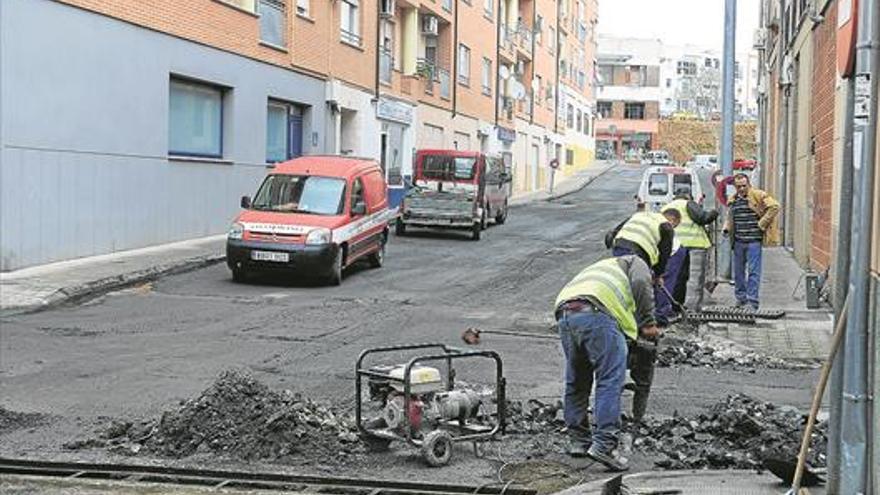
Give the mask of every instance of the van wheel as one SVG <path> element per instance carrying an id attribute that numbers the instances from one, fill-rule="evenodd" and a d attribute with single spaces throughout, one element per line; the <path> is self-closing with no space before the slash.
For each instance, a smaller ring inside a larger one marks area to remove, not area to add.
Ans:
<path id="1" fill-rule="evenodd" d="M 481 223 L 478 222 L 473 224 L 472 229 L 472 240 L 477 241 L 481 239 L 482 228 Z"/>
<path id="2" fill-rule="evenodd" d="M 243 269 L 239 268 L 233 268 L 232 271 L 232 278 L 233 282 L 238 283 L 242 283 L 246 281 L 247 275 Z"/>
<path id="3" fill-rule="evenodd" d="M 328 285 L 337 286 L 341 285 L 343 276 L 344 256 L 344 248 L 340 246 L 334 259 L 332 271 L 327 281 Z"/>
<path id="4" fill-rule="evenodd" d="M 395 227 L 395 234 L 398 236 L 404 236 L 406 232 L 406 226 L 404 222 L 399 218 L 396 220 Z"/>
<path id="5" fill-rule="evenodd" d="M 368 259 L 369 263 L 372 268 L 380 268 L 383 266 L 384 262 L 386 246 L 387 241 L 383 240 L 380 241 L 380 245 L 378 250 L 370 255 Z"/>
<path id="6" fill-rule="evenodd" d="M 501 210 L 495 218 L 496 224 L 501 225 L 505 223 L 508 215 L 508 204 L 506 199 L 505 202 Z"/>

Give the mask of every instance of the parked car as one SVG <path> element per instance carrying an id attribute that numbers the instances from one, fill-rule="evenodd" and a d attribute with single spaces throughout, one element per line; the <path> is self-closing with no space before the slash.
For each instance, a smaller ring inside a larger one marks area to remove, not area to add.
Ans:
<path id="1" fill-rule="evenodd" d="M 251 272 L 287 272 L 320 277 L 333 285 L 341 284 L 344 269 L 360 259 L 367 259 L 373 267 L 382 267 L 390 222 L 397 212 L 388 209 L 386 184 L 379 164 L 371 159 L 334 156 L 306 156 L 275 165 L 269 172 L 252 201 L 247 195 L 241 198 L 242 211 L 230 227 L 227 238 L 227 264 L 235 281 L 243 281 Z"/>
<path id="2" fill-rule="evenodd" d="M 686 164 L 687 167 L 692 168 L 706 170 L 714 170 L 718 169 L 718 163 L 717 156 L 712 154 L 696 154 Z"/>
<path id="3" fill-rule="evenodd" d="M 643 164 L 647 165 L 658 166 L 667 166 L 671 164 L 669 156 L 667 152 L 663 150 L 652 150 L 654 151 L 649 151 L 644 155 Z"/>
<path id="4" fill-rule="evenodd" d="M 689 193 L 694 200 L 701 201 L 705 198 L 696 172 L 692 169 L 676 167 L 650 167 L 644 173 L 636 198 L 637 202 L 644 202 L 650 211 L 658 211 L 665 205 L 673 200 L 677 194 Z"/>
<path id="5" fill-rule="evenodd" d="M 503 224 L 508 217 L 511 175 L 508 168 L 500 156 L 465 151 L 443 150 L 421 150 L 416 153 L 413 175 L 413 185 L 404 198 L 396 225 L 396 233 L 403 236 L 410 227 L 470 229 L 473 240 L 479 240 L 490 219 L 494 219 L 496 224 Z"/>

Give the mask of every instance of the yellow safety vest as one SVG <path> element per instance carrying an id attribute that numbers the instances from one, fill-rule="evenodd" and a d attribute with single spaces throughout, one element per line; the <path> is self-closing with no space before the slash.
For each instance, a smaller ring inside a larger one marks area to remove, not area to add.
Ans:
<path id="1" fill-rule="evenodd" d="M 711 247 L 711 243 L 704 229 L 692 220 L 687 211 L 687 207 L 688 201 L 683 199 L 676 199 L 662 208 L 662 212 L 674 209 L 679 211 L 681 215 L 681 221 L 675 229 L 675 235 L 679 240 L 681 245 L 685 247 L 697 249 L 707 249 Z"/>
<path id="2" fill-rule="evenodd" d="M 658 213 L 648 212 L 638 212 L 631 217 L 624 225 L 615 238 L 628 240 L 635 243 L 641 247 L 649 257 L 650 262 L 652 266 L 656 265 L 659 259 L 660 225 L 667 222 L 666 218 L 662 215 Z"/>
<path id="3" fill-rule="evenodd" d="M 629 339 L 636 340 L 638 336 L 638 328 L 635 318 L 636 305 L 632 292 L 630 282 L 626 274 L 620 266 L 617 258 L 610 258 L 598 262 L 584 269 L 564 287 L 557 297 L 554 311 L 565 301 L 589 296 L 598 300 L 617 322 L 620 328 Z"/>

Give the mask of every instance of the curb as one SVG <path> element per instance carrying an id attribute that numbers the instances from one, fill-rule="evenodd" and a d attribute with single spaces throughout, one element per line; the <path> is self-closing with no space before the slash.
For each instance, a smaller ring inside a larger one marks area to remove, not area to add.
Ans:
<path id="1" fill-rule="evenodd" d="M 38 303 L 28 305 L 16 306 L 0 309 L 0 317 L 6 317 L 33 313 L 70 303 L 79 302 L 97 297 L 112 292 L 155 280 L 170 275 L 181 274 L 223 262 L 226 258 L 225 254 L 199 256 L 117 275 L 111 276 L 81 284 L 58 289 Z"/>
<path id="2" fill-rule="evenodd" d="M 611 170 L 617 167 L 617 163 L 600 171 L 594 175 L 589 176 L 580 184 L 571 190 L 560 193 L 532 199 L 519 201 L 510 205 L 512 208 L 516 208 L 542 201 L 547 202 L 551 202 L 558 199 L 580 192 L 595 180 Z"/>

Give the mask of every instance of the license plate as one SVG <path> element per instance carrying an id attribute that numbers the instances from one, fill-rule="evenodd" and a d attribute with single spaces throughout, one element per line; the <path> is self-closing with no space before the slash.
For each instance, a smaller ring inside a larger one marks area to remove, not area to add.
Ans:
<path id="1" fill-rule="evenodd" d="M 278 252 L 260 251 L 251 251 L 251 259 L 258 261 L 285 262 L 289 262 L 289 253 Z"/>

